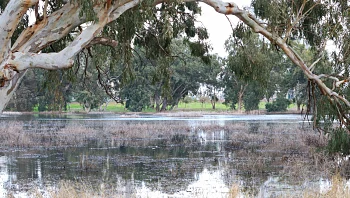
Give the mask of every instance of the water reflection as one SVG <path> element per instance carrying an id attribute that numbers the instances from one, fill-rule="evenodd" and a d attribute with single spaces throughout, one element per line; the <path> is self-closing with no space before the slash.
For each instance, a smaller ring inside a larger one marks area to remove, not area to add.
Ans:
<path id="1" fill-rule="evenodd" d="M 284 133 L 285 129 L 301 127 L 302 121 L 299 115 L 260 116 L 256 115 L 238 116 L 214 116 L 210 115 L 198 118 L 172 118 L 149 115 L 135 118 L 128 118 L 111 114 L 83 115 L 6 115 L 1 118 L 1 123 L 13 119 L 24 122 L 23 131 L 34 133 L 52 133 L 64 128 L 72 122 L 103 131 L 110 122 L 115 127 L 122 123 L 132 125 L 143 123 L 161 125 L 174 122 L 180 125 L 190 126 L 191 130 L 185 135 L 181 133 L 173 133 L 170 139 L 159 138 L 151 139 L 126 139 L 107 142 L 102 139 L 89 139 L 87 146 L 41 148 L 5 151 L 4 156 L 0 156 L 0 195 L 6 196 L 7 192 L 22 193 L 28 191 L 34 187 L 44 189 L 57 185 L 59 181 L 67 180 L 92 184 L 95 188 L 113 188 L 118 195 L 144 197 L 166 197 L 170 196 L 179 197 L 227 197 L 232 184 L 240 184 L 244 188 L 249 187 L 249 191 L 256 196 L 265 197 L 278 193 L 284 193 L 283 189 L 298 190 L 289 184 L 284 185 L 278 185 L 278 174 L 283 168 L 280 163 L 285 153 L 281 152 L 270 156 L 261 156 L 262 151 L 259 145 L 271 141 L 270 137 L 260 133 L 261 128 L 269 130 L 277 126 L 281 127 L 280 133 Z M 236 143 L 234 137 L 240 137 L 241 130 L 218 130 L 210 131 L 206 130 L 207 126 L 215 125 L 224 126 L 232 123 L 243 123 L 242 127 L 248 128 L 248 133 L 261 137 L 261 140 L 249 139 Z"/>
<path id="2" fill-rule="evenodd" d="M 6 191 L 5 186 L 9 179 L 9 177 L 6 162 L 7 164 L 7 157 L 5 156 L 0 156 L 0 197 L 6 197 L 7 193 L 7 189 Z"/>
<path id="3" fill-rule="evenodd" d="M 252 122 L 256 121 L 260 122 L 262 121 L 285 122 L 298 122 L 303 121 L 301 115 L 292 114 L 270 115 L 204 115 L 200 117 L 185 117 L 187 116 L 175 117 L 165 116 L 149 114 L 139 115 L 126 115 L 109 113 L 105 114 L 41 114 L 22 114 L 2 113 L 0 117 L 3 120 L 20 120 L 24 121 L 33 120 L 82 120 L 99 121 L 97 120 L 106 121 L 145 121 L 196 121 L 192 124 L 210 124 L 210 122 L 213 122 L 221 124 L 225 124 L 224 120 L 225 121 L 247 121 Z"/>
<path id="4" fill-rule="evenodd" d="M 200 197 L 207 198 L 218 197 L 216 198 L 224 197 L 228 197 L 230 190 L 228 186 L 224 181 L 222 177 L 223 171 L 218 170 L 214 171 L 209 171 L 205 168 L 202 172 L 195 175 L 195 181 L 191 182 L 185 190 L 178 191 L 173 194 L 168 194 L 161 191 L 163 190 L 151 190 L 143 181 L 141 187 L 135 190 L 138 197 L 150 197 L 155 198 L 170 197 Z M 161 189 L 160 185 L 157 189 Z"/>

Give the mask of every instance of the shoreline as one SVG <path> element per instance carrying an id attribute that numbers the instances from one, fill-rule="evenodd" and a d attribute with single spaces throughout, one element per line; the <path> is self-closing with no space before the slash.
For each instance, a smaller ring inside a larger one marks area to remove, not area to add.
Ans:
<path id="1" fill-rule="evenodd" d="M 34 114 L 43 115 L 71 115 L 78 114 L 76 115 L 93 114 L 105 114 L 128 115 L 159 115 L 172 117 L 180 114 L 183 115 L 195 115 L 199 116 L 208 115 L 275 115 L 296 114 L 305 115 L 305 113 L 301 111 L 293 110 L 289 110 L 281 112 L 268 112 L 265 110 L 256 110 L 249 112 L 240 112 L 235 110 L 231 111 L 203 111 L 189 110 L 185 111 L 181 110 L 172 110 L 174 111 L 156 112 L 124 112 L 102 111 L 98 111 L 86 112 L 82 111 L 66 112 L 51 111 L 43 112 L 26 112 L 10 111 L 6 111 L 2 112 L 2 114 L 7 115 L 36 115 Z"/>

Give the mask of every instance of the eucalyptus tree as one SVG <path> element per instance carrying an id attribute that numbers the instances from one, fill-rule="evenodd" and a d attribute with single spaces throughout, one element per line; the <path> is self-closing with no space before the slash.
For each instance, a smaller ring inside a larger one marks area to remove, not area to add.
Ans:
<path id="1" fill-rule="evenodd" d="M 340 122 L 340 127 L 349 126 L 348 112 L 350 104 L 347 98 L 349 74 L 348 70 L 350 62 L 349 55 L 350 48 L 349 41 L 350 34 L 349 29 L 350 25 L 349 21 L 350 17 L 349 1 L 345 0 L 317 1 L 306 1 L 302 0 L 288 1 L 253 0 L 252 3 L 255 15 L 246 10 L 239 9 L 236 4 L 231 4 L 229 13 L 235 15 L 254 32 L 258 33 L 268 40 L 278 50 L 282 52 L 298 67 L 308 79 L 310 91 L 310 100 L 313 105 L 313 111 L 315 115 L 321 112 L 317 110 L 317 104 L 328 102 L 330 108 L 326 111 L 323 111 L 327 106 L 322 105 L 322 112 L 328 114 L 332 112 L 335 113 Z M 297 40 L 301 40 L 317 52 L 310 62 L 305 61 L 301 55 L 295 50 L 290 41 Z M 330 72 L 325 73 L 321 73 L 316 70 L 322 63 L 320 61 L 324 59 L 327 45 L 331 40 L 334 44 L 336 49 L 331 54 L 333 60 L 330 66 Z"/>
<path id="2" fill-rule="evenodd" d="M 206 90 L 206 95 L 209 96 L 209 99 L 212 106 L 212 110 L 216 108 L 216 104 L 219 100 L 218 96 L 219 96 L 220 92 L 222 92 L 223 85 L 222 78 L 223 63 L 223 59 L 222 59 L 216 55 L 213 55 L 210 62 L 204 66 L 202 74 L 204 79 L 201 83 L 205 86 Z"/>
<path id="3" fill-rule="evenodd" d="M 312 105 L 313 113 L 318 115 L 322 112 L 329 118 L 331 114 L 335 113 L 340 122 L 340 127 L 349 126 L 348 112 L 350 104 L 347 98 L 349 74 L 350 55 L 349 52 L 350 47 L 349 43 L 350 31 L 349 33 L 350 22 L 349 24 L 350 16 L 349 1 L 345 0 L 317 1 L 277 1 L 253 0 L 252 4 L 257 20 L 242 20 L 256 31 L 267 38 L 280 50 L 284 52 L 294 64 L 300 68 L 308 79 L 309 95 L 309 100 Z M 294 48 L 291 41 L 296 39 L 304 41 L 315 53 L 308 62 Z M 332 41 L 336 49 L 331 54 L 333 61 L 327 70 L 316 70 L 322 66 L 326 54 L 327 43 Z M 326 109 L 325 102 L 330 105 L 328 111 L 323 111 Z M 323 104 L 321 109 L 317 108 L 319 104 Z"/>
<path id="4" fill-rule="evenodd" d="M 177 106 L 181 99 L 185 98 L 189 93 L 196 94 L 200 86 L 200 84 L 205 82 L 207 71 L 206 69 L 214 62 L 213 57 L 205 56 L 207 57 L 199 57 L 195 54 L 191 54 L 191 50 L 190 43 L 186 39 L 184 40 L 178 39 L 173 42 L 172 47 L 172 51 L 174 55 L 174 59 L 170 66 L 171 70 L 170 87 L 169 93 L 170 99 L 168 104 L 171 110 L 176 106 Z"/>
<path id="5" fill-rule="evenodd" d="M 244 104 L 245 110 L 249 111 L 258 109 L 258 105 L 260 101 L 264 96 L 269 87 L 271 92 L 275 92 L 277 87 L 276 86 L 278 82 L 271 82 L 271 76 L 274 67 L 280 67 L 280 63 L 278 55 L 272 50 L 270 45 L 256 35 L 247 27 L 240 23 L 234 30 L 233 34 L 225 43 L 225 47 L 229 55 L 226 59 L 226 67 L 224 71 L 225 97 L 226 104 L 229 104 L 233 109 L 237 103 L 238 105 L 238 110 L 241 111 Z"/>
<path id="6" fill-rule="evenodd" d="M 202 81 L 204 83 L 205 69 L 207 65 L 201 58 L 191 54 L 191 50 L 187 40 L 179 38 L 172 41 L 169 50 L 169 56 L 161 57 L 149 57 L 146 50 L 140 46 L 141 47 L 135 46 L 133 62 L 133 79 L 129 81 L 123 86 L 121 88 L 121 99 L 127 99 L 127 108 L 132 111 L 139 111 L 147 107 L 155 108 L 156 111 L 164 111 L 168 109 L 172 110 L 179 102 L 183 98 L 190 92 L 196 93 Z"/>
<path id="7" fill-rule="evenodd" d="M 37 80 L 38 86 L 37 90 L 38 110 L 41 111 L 60 111 L 67 110 L 67 106 L 70 101 L 71 103 L 72 81 L 71 76 L 66 75 L 66 71 L 60 70 L 44 71 L 46 70 L 34 70 L 36 78 L 31 79 L 29 80 L 33 81 Z"/>
<path id="8" fill-rule="evenodd" d="M 74 99 L 81 104 L 84 110 L 88 112 L 93 109 L 100 109 L 105 102 L 107 107 L 108 101 L 113 99 L 118 102 L 120 102 L 118 86 L 118 81 L 114 80 L 114 76 L 110 76 L 106 74 L 101 78 L 101 70 L 106 69 L 106 64 L 99 64 L 93 57 L 97 53 L 103 51 L 103 49 L 98 49 L 102 46 L 97 46 L 93 49 L 85 49 L 80 52 L 77 56 L 76 60 L 77 64 L 70 70 L 68 70 L 68 75 L 74 75 L 74 78 L 72 78 L 72 89 Z"/>

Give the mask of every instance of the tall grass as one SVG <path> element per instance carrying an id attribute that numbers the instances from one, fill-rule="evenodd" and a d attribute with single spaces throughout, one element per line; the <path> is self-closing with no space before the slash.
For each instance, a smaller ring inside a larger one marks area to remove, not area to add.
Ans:
<path id="1" fill-rule="evenodd" d="M 93 187 L 93 185 L 86 183 L 61 180 L 56 187 L 51 187 L 45 190 L 35 189 L 28 193 L 28 197 L 35 198 L 128 198 L 137 197 L 133 195 L 126 195 L 113 189 L 118 187 L 105 188 L 109 184 L 101 184 L 97 187 Z M 14 197 L 11 193 L 7 198 Z"/>
<path id="2" fill-rule="evenodd" d="M 273 197 L 290 198 L 294 198 L 298 197 L 303 198 L 350 198 L 350 189 L 348 184 L 347 184 L 345 179 L 340 176 L 340 174 L 336 174 L 332 177 L 331 181 L 331 185 L 329 188 L 325 189 L 316 189 L 307 187 L 303 190 L 300 192 L 292 192 L 286 193 L 283 195 L 277 196 L 279 195 L 277 195 Z M 237 184 L 233 184 L 231 187 L 228 198 L 246 198 L 255 197 L 247 193 L 243 192 L 241 186 Z"/>

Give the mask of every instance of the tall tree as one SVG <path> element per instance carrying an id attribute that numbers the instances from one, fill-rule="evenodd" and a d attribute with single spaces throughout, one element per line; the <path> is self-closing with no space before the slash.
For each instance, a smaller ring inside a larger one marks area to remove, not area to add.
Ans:
<path id="1" fill-rule="evenodd" d="M 206 95 L 209 96 L 210 101 L 212 106 L 212 110 L 216 108 L 216 103 L 218 102 L 219 98 L 219 93 L 222 92 L 222 74 L 223 60 L 219 57 L 217 55 L 213 55 L 209 64 L 204 65 L 204 70 L 202 73 L 204 80 L 205 81 L 201 82 L 206 89 Z"/>
<path id="2" fill-rule="evenodd" d="M 240 23 L 234 30 L 234 32 L 230 38 L 225 42 L 225 47 L 229 54 L 226 61 L 226 66 L 224 75 L 225 89 L 225 98 L 226 104 L 230 104 L 231 108 L 235 108 L 236 103 L 238 103 L 238 110 L 241 111 L 244 104 L 245 110 L 249 111 L 258 109 L 258 105 L 261 99 L 265 96 L 269 87 L 271 92 L 275 93 L 277 84 L 271 85 L 271 75 L 274 67 L 278 67 L 280 66 L 279 62 L 280 56 L 273 51 L 269 49 L 271 46 L 251 32 L 251 30 Z"/>
<path id="3" fill-rule="evenodd" d="M 204 82 L 205 70 L 207 66 L 199 57 L 192 55 L 188 42 L 182 39 L 174 39 L 170 45 L 169 53 L 172 57 L 147 58 L 147 51 L 141 47 L 136 47 L 134 52 L 136 55 L 133 62 L 134 72 L 133 71 L 134 76 L 132 80 L 124 86 L 121 87 L 121 98 L 127 99 L 127 105 L 129 110 L 135 111 L 139 111 L 146 107 L 151 107 L 155 105 L 156 111 L 163 111 L 169 108 L 172 109 L 177 106 L 180 100 L 186 96 L 189 92 L 196 93 L 199 87 L 201 82 Z"/>

